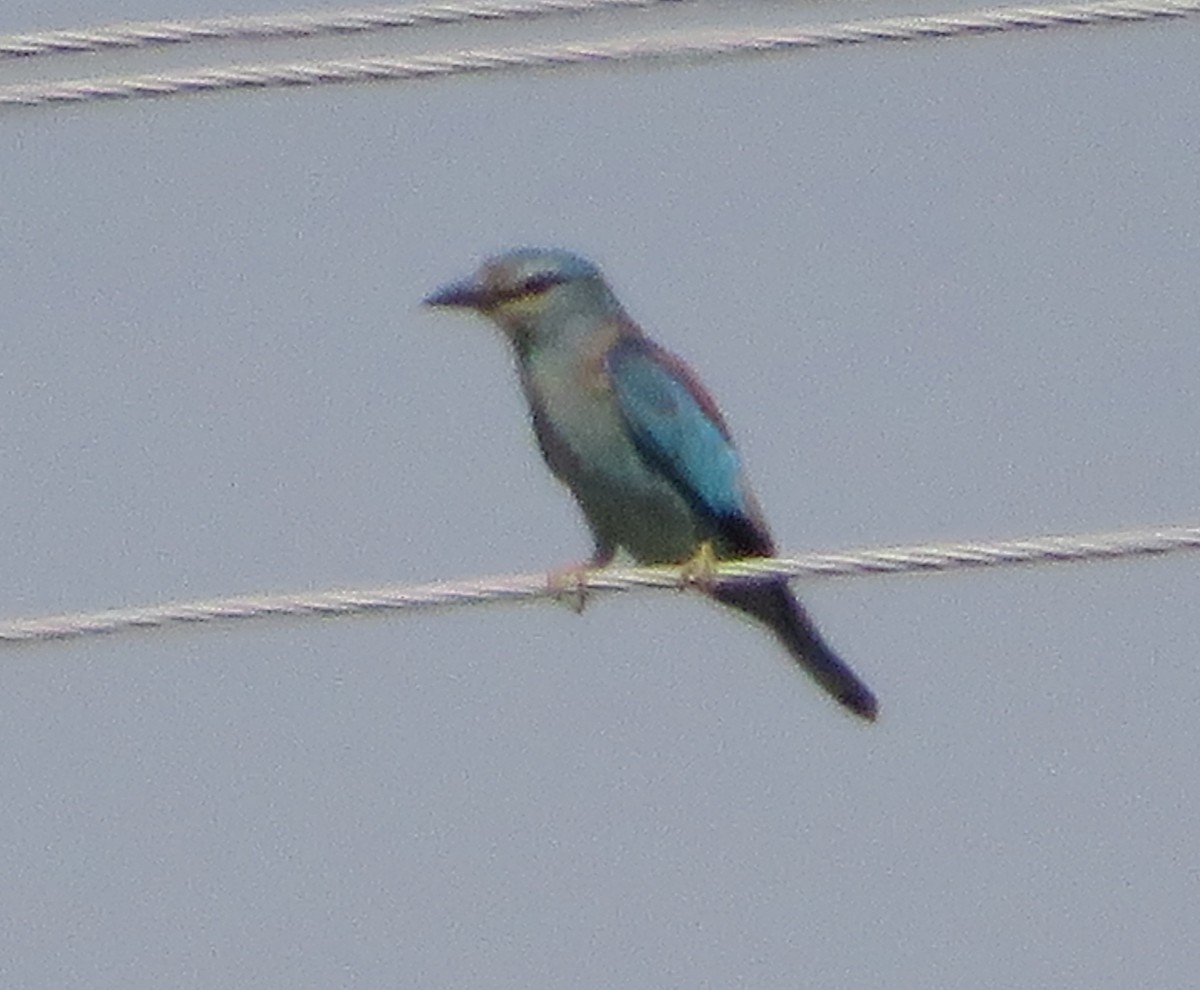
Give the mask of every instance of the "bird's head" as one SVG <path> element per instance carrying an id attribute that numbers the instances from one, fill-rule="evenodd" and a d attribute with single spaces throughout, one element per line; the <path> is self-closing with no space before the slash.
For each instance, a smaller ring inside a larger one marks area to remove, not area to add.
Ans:
<path id="1" fill-rule="evenodd" d="M 586 259 L 562 249 L 519 248 L 488 258 L 472 276 L 438 289 L 424 300 L 425 305 L 472 309 L 493 320 L 520 347 L 541 342 L 550 335 L 569 331 L 571 327 L 585 319 L 610 316 L 620 312 L 620 307 L 597 267 Z"/>

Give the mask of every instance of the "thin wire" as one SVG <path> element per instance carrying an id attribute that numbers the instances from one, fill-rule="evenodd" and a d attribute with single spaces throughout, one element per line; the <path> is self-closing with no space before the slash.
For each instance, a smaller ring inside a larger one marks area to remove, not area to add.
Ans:
<path id="1" fill-rule="evenodd" d="M 692 61 L 883 42 L 927 40 L 1036 29 L 1132 23 L 1200 14 L 1200 0 L 1102 0 L 1093 3 L 1003 8 L 934 16 L 874 20 L 792 28 L 757 34 L 753 31 L 682 33 L 619 41 L 487 50 L 466 50 L 415 56 L 222 67 L 167 73 L 0 86 L 0 105 L 20 106 L 171 96 L 223 90 L 258 89 L 389 80 L 416 80 L 471 74 L 606 64 L 672 60 Z"/>
<path id="2" fill-rule="evenodd" d="M 699 583 L 677 567 L 598 570 L 585 573 L 567 592 L 555 588 L 544 574 L 505 576 L 453 582 L 288 594 L 256 595 L 20 619 L 0 623 L 0 644 L 63 639 L 163 627 L 175 624 L 272 617 L 337 616 L 375 612 L 570 597 L 587 593 L 626 591 L 643 588 L 678 589 Z M 1070 536 L 1051 536 L 985 543 L 975 542 L 872 548 L 830 553 L 813 553 L 790 559 L 756 559 L 721 563 L 710 578 L 716 581 L 781 577 L 848 576 L 942 571 L 971 568 L 1116 559 L 1200 549 L 1200 526 L 1173 526 Z"/>
<path id="3" fill-rule="evenodd" d="M 0 59 L 165 46 L 207 41 L 292 39 L 367 33 L 400 28 L 416 28 L 479 21 L 529 20 L 566 13 L 581 13 L 620 8 L 643 8 L 676 0 L 477 0 L 400 7 L 387 6 L 173 21 L 128 22 L 106 26 L 0 35 Z"/>

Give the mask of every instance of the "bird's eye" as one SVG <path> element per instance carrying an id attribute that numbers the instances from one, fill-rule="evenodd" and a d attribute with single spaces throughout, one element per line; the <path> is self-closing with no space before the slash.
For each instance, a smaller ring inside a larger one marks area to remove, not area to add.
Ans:
<path id="1" fill-rule="evenodd" d="M 563 279 L 558 275 L 552 272 L 546 272 L 533 275 L 521 284 L 521 295 L 538 295 L 561 283 Z"/>

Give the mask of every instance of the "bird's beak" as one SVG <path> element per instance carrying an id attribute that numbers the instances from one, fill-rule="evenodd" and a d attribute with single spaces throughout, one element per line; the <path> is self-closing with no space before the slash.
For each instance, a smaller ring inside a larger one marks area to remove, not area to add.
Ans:
<path id="1" fill-rule="evenodd" d="M 486 310 L 490 303 L 490 293 L 474 279 L 466 279 L 439 288 L 423 300 L 425 305 L 467 308 L 478 310 Z"/>

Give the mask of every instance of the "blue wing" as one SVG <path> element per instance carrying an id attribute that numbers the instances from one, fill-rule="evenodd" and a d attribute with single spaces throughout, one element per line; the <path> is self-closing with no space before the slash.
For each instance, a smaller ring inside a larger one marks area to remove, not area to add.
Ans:
<path id="1" fill-rule="evenodd" d="M 619 339 L 607 356 L 607 370 L 626 428 L 642 459 L 670 481 L 690 505 L 701 528 L 717 537 L 718 551 L 727 555 L 772 556 L 775 550 L 756 503 L 744 481 L 739 457 L 715 404 L 684 363 L 639 335 Z M 797 662 L 827 691 L 857 715 L 874 720 L 878 706 L 873 693 L 824 641 L 783 578 L 772 578 L 763 583 L 726 585 L 711 592 L 714 598 L 761 621 L 778 636 Z"/>
<path id="2" fill-rule="evenodd" d="M 617 402 L 626 427 L 641 457 L 670 481 L 702 520 L 737 553 L 770 555 L 774 549 L 757 506 L 744 481 L 740 458 L 714 402 L 684 363 L 642 336 L 619 339 L 607 356 L 607 368 Z"/>

